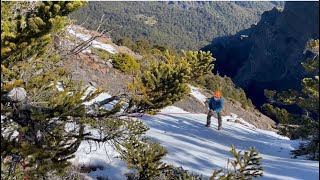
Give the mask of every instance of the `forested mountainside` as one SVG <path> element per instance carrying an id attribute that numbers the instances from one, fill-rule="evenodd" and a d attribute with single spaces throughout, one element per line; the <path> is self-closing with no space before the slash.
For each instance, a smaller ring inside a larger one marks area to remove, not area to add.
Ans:
<path id="1" fill-rule="evenodd" d="M 170 1 L 166 2 L 89 2 L 88 6 L 84 7 L 78 11 L 74 12 L 71 17 L 77 19 L 79 25 L 87 19 L 86 28 L 92 29 L 96 29 L 98 25 L 94 22 L 100 20 L 103 14 L 106 21 L 100 28 L 108 30 L 122 26 L 123 27 L 111 33 L 111 35 L 115 42 L 121 37 L 127 37 L 132 40 L 145 39 L 153 44 L 165 46 L 178 50 L 182 49 L 197 50 L 211 42 L 212 38 L 234 34 L 243 29 L 248 28 L 259 21 L 260 17 L 263 12 L 271 9 L 276 6 L 283 7 L 284 2 L 219 2 L 215 1 L 209 2 L 189 2 Z"/>

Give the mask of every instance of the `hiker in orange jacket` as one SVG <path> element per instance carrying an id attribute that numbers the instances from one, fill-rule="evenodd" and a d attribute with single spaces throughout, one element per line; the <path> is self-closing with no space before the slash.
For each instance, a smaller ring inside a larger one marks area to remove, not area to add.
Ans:
<path id="1" fill-rule="evenodd" d="M 221 111 L 222 111 L 224 105 L 224 101 L 222 97 L 221 96 L 221 92 L 219 91 L 215 91 L 213 97 L 210 98 L 209 103 L 209 110 L 207 118 L 207 122 L 206 127 L 210 127 L 211 121 L 211 117 L 213 116 L 214 112 L 216 112 L 218 116 L 218 130 L 220 130 L 222 125 Z"/>

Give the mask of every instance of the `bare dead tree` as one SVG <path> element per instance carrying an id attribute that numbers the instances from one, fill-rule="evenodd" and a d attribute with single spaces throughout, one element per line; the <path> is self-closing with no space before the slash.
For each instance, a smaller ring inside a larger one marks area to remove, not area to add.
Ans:
<path id="1" fill-rule="evenodd" d="M 90 16 L 90 14 L 85 21 L 78 26 L 83 26 L 88 20 Z"/>
<path id="2" fill-rule="evenodd" d="M 87 40 L 85 41 L 84 41 L 78 45 L 75 46 L 70 52 L 70 54 L 77 54 L 82 51 L 86 49 L 91 46 L 93 41 L 97 38 L 104 36 L 106 34 L 108 34 L 121 28 L 121 26 L 116 28 L 115 28 L 108 31 L 106 30 L 100 31 L 102 32 L 98 35 L 93 36 Z"/>
<path id="3" fill-rule="evenodd" d="M 106 21 L 107 19 L 104 20 L 104 18 L 105 14 L 103 14 L 100 20 L 100 22 L 96 30 L 98 32 L 102 24 L 103 25 Z"/>
<path id="4" fill-rule="evenodd" d="M 87 40 L 77 42 L 77 34 L 75 31 L 75 40 L 72 41 L 73 44 L 75 44 L 73 48 L 69 49 L 63 48 L 59 49 L 59 54 L 61 54 L 63 58 L 61 59 L 65 59 L 69 57 L 69 56 L 76 55 L 86 49 L 90 47 L 95 39 L 102 37 L 108 34 L 109 37 L 110 35 L 110 33 L 119 29 L 123 27 L 121 26 L 117 27 L 110 30 L 104 29 L 103 30 L 99 32 L 99 31 L 102 26 L 108 20 L 105 18 L 105 14 L 103 14 L 98 22 L 98 20 L 96 20 L 89 26 L 93 27 L 97 25 L 97 27 L 95 31 L 99 33 L 98 35 L 94 35 Z M 57 40 L 60 41 L 66 38 L 60 37 L 64 33 L 65 33 L 66 30 L 62 31 L 64 32 L 60 32 L 60 34 L 57 34 L 55 35 L 59 37 L 55 37 Z M 75 25 L 74 24 L 70 18 L 69 20 L 69 24 L 70 24 L 68 28 L 72 30 Z M 79 25 L 77 26 L 82 27 L 88 22 L 89 16 L 86 20 Z"/>

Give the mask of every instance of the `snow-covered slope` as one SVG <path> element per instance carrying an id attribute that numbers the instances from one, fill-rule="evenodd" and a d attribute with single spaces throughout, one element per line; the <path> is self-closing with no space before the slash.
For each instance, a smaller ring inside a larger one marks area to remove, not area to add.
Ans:
<path id="1" fill-rule="evenodd" d="M 293 141 L 274 132 L 258 129 L 251 126 L 235 123 L 236 115 L 230 116 L 223 116 L 223 130 L 217 131 L 217 118 L 212 118 L 212 127 L 208 128 L 205 127 L 206 118 L 206 114 L 192 114 L 174 106 L 170 106 L 165 108 L 158 114 L 154 116 L 146 115 L 140 118 L 150 129 L 147 133 L 151 140 L 158 142 L 168 150 L 168 154 L 164 159 L 165 162 L 177 166 L 181 166 L 185 169 L 209 177 L 215 169 L 225 168 L 228 159 L 233 157 L 230 151 L 232 143 L 237 150 L 245 151 L 249 150 L 249 147 L 254 146 L 260 153 L 264 170 L 264 177 L 258 179 L 265 180 L 277 179 L 282 180 L 315 180 L 319 178 L 319 166 L 318 161 L 312 161 L 300 159 L 291 159 L 290 151 L 298 147 L 300 141 Z M 107 176 L 112 179 L 117 180 L 126 179 L 124 174 L 131 171 L 126 168 L 126 163 L 116 158 L 119 154 L 107 144 L 101 145 L 101 147 L 95 146 L 91 153 L 87 154 L 89 150 L 88 142 L 83 142 L 72 162 L 80 164 L 97 164 L 105 166 L 105 169 L 90 173 L 88 176 L 94 179 L 98 176 Z"/>
<path id="2" fill-rule="evenodd" d="M 264 169 L 264 177 L 259 179 L 318 179 L 319 173 L 318 167 L 318 162 L 295 159 L 291 159 L 290 152 L 298 146 L 299 141 L 292 141 L 273 132 L 257 129 L 252 129 L 246 126 L 225 120 L 232 117 L 223 117 L 223 131 L 217 131 L 217 119 L 213 119 L 213 126 L 209 128 L 205 128 L 206 114 L 172 114 L 168 113 L 167 109 L 172 109 L 172 107 L 167 107 L 162 112 L 163 114 L 155 116 L 146 116 L 141 119 L 151 128 L 147 133 L 153 140 L 158 142 L 168 150 L 169 152 L 165 159 L 166 162 L 178 166 L 182 166 L 186 169 L 208 176 L 212 175 L 213 168 L 224 168 L 228 158 L 232 158 L 230 151 L 231 143 L 235 146 L 237 150 L 248 150 L 250 146 L 254 146 L 260 153 L 263 159 L 262 162 Z M 174 112 L 184 112 L 178 110 Z"/>

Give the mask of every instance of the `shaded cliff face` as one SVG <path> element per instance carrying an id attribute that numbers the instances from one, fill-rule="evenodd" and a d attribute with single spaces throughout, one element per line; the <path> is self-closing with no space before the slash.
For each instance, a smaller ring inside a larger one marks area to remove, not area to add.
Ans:
<path id="1" fill-rule="evenodd" d="M 319 37 L 319 2 L 287 2 L 284 11 L 280 12 L 275 9 L 262 15 L 261 21 L 253 28 L 249 35 L 252 40 L 252 47 L 247 60 L 234 78 L 235 82 L 244 88 L 254 81 L 258 83 L 270 83 L 274 81 L 278 81 L 277 85 L 281 86 L 281 89 L 291 88 L 293 84 L 285 82 L 288 81 L 298 81 L 299 85 L 303 74 L 301 63 L 305 58 L 303 52 L 306 44 L 309 39 Z"/>
<path id="2" fill-rule="evenodd" d="M 235 83 L 246 91 L 248 96 L 252 99 L 256 106 L 260 106 L 264 101 L 263 90 L 266 89 L 285 90 L 291 88 L 296 89 L 300 88 L 301 77 L 305 76 L 301 63 L 307 58 L 308 54 L 303 54 L 307 40 L 319 38 L 319 2 L 286 2 L 284 10 L 275 8 L 270 11 L 265 12 L 262 16 L 258 24 L 233 36 L 225 37 L 224 40 L 214 40 L 212 45 L 205 47 L 204 50 L 211 50 L 217 59 L 217 63 L 216 70 L 223 74 L 232 77 Z"/>

